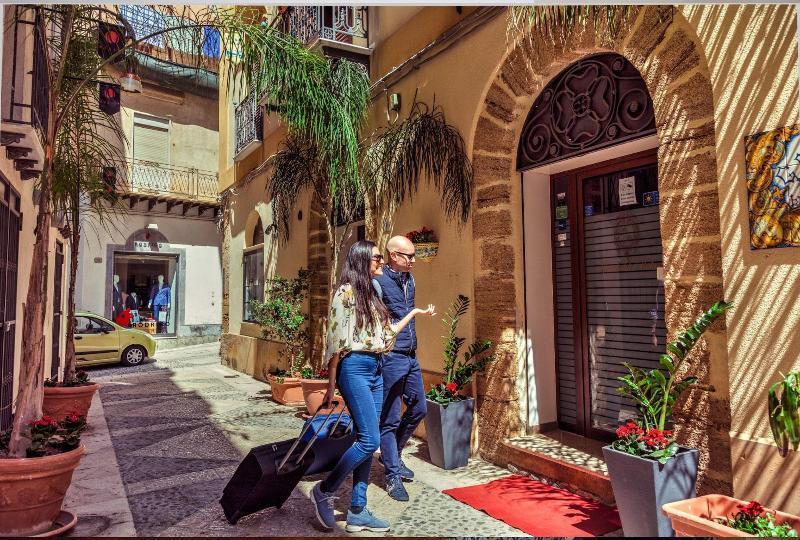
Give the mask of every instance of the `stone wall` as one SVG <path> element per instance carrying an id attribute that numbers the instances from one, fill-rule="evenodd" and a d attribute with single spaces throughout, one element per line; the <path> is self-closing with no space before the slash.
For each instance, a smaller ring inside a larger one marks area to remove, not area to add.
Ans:
<path id="1" fill-rule="evenodd" d="M 610 40 L 576 28 L 565 46 L 534 40 L 521 40 L 508 54 L 489 85 L 476 125 L 473 148 L 476 196 L 473 220 L 476 327 L 482 337 L 495 341 L 500 358 L 478 382 L 480 453 L 492 460 L 502 440 L 521 431 L 520 402 L 515 383 L 520 380 L 517 339 L 525 321 L 516 299 L 523 296 L 520 182 L 515 167 L 517 146 L 524 119 L 539 90 L 568 64 L 587 54 L 609 50 L 624 55 L 641 73 L 653 100 L 660 147 L 658 151 L 661 225 L 665 269 L 666 323 L 670 340 L 696 318 L 699 313 L 723 297 L 715 146 L 714 108 L 707 64 L 692 27 L 671 7 L 653 6 L 632 11 L 619 38 Z M 703 386 L 691 392 L 679 408 L 678 440 L 701 450 L 699 492 L 732 493 L 729 424 L 730 420 L 725 322 L 718 322 L 692 355 L 692 366 L 696 366 Z"/>

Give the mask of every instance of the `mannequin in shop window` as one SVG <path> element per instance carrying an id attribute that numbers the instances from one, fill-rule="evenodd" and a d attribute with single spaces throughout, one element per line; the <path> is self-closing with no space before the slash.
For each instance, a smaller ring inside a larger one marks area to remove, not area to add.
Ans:
<path id="1" fill-rule="evenodd" d="M 165 333 L 169 322 L 169 312 L 171 301 L 171 291 L 169 285 L 165 283 L 163 275 L 158 275 L 157 282 L 152 286 L 150 294 L 150 300 L 148 305 L 153 311 L 153 317 L 157 322 L 157 333 Z"/>
<path id="2" fill-rule="evenodd" d="M 113 275 L 112 300 L 112 315 L 111 319 L 115 320 L 119 314 L 123 311 L 123 301 L 122 292 L 119 285 L 120 278 L 119 275 Z"/>

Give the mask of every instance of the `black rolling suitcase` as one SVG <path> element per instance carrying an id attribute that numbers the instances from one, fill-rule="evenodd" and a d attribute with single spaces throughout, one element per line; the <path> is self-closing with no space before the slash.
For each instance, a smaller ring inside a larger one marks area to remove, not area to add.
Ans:
<path id="1" fill-rule="evenodd" d="M 281 507 L 298 483 L 315 461 L 314 445 L 326 422 L 319 424 L 307 422 L 298 438 L 264 445 L 252 449 L 244 459 L 223 491 L 220 503 L 229 523 L 235 524 L 240 518 L 268 507 Z M 302 450 L 298 450 L 305 433 L 314 425 L 314 434 Z M 320 408 L 314 416 L 313 421 L 319 413 Z"/>

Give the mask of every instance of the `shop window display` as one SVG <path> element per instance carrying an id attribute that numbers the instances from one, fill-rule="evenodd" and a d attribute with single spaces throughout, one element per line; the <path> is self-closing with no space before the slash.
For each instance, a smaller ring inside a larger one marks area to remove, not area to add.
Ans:
<path id="1" fill-rule="evenodd" d="M 124 327 L 133 327 L 152 334 L 171 335 L 176 334 L 176 322 L 175 317 L 177 301 L 177 256 L 164 254 L 139 254 L 117 253 L 114 257 L 114 290 L 112 294 L 112 315 L 114 321 Z"/>

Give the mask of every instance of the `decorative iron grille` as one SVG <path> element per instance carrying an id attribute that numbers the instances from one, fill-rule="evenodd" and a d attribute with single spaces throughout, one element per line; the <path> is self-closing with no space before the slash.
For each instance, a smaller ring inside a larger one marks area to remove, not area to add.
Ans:
<path id="1" fill-rule="evenodd" d="M 368 36 L 367 7 L 341 6 L 289 6 L 283 14 L 283 30 L 307 44 L 319 38 L 345 43 L 356 43 L 363 40 L 365 46 Z"/>
<path id="2" fill-rule="evenodd" d="M 117 190 L 123 192 L 170 196 L 177 198 L 210 202 L 217 202 L 219 198 L 218 189 L 218 176 L 216 172 L 187 167 L 174 166 L 141 160 L 131 160 L 117 167 Z"/>
<path id="3" fill-rule="evenodd" d="M 620 54 L 602 53 L 579 60 L 562 71 L 544 88 L 530 110 L 520 137 L 517 168 L 523 170 L 655 133 L 655 122 L 652 101 L 644 81 L 636 68 Z"/>
<path id="4" fill-rule="evenodd" d="M 254 142 L 263 140 L 263 109 L 259 104 L 258 96 L 255 92 L 251 92 L 245 98 L 235 109 L 235 155 L 239 154 L 249 145 Z"/>

